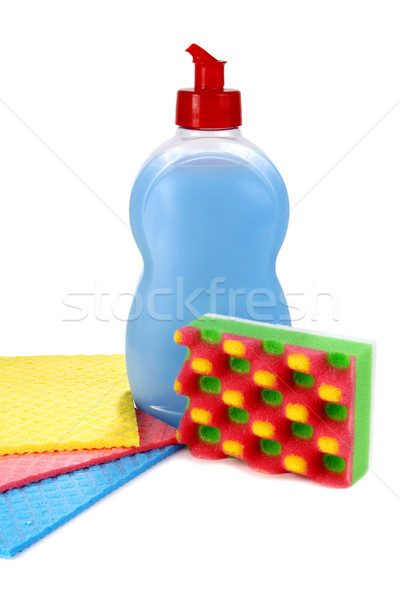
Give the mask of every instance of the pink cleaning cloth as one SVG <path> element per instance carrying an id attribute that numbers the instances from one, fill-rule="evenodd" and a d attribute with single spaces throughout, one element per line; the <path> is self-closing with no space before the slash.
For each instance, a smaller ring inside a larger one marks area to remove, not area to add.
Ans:
<path id="1" fill-rule="evenodd" d="M 85 450 L 59 451 L 39 453 L 13 454 L 0 456 L 0 492 L 23 486 L 30 483 L 93 465 L 110 461 L 134 454 L 167 446 L 176 443 L 176 430 L 172 427 L 161 421 L 140 411 L 136 411 L 140 441 L 139 447 L 120 448 Z"/>

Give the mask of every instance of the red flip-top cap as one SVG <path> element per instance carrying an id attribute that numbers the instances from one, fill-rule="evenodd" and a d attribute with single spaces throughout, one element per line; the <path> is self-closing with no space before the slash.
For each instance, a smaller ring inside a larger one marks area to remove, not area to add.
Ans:
<path id="1" fill-rule="evenodd" d="M 176 109 L 176 124 L 181 127 L 193 129 L 225 129 L 241 126 L 241 98 L 239 90 L 224 89 L 224 66 L 226 61 L 219 61 L 196 44 L 192 44 L 186 51 L 192 55 L 195 66 L 195 84 L 194 88 L 178 90 Z"/>

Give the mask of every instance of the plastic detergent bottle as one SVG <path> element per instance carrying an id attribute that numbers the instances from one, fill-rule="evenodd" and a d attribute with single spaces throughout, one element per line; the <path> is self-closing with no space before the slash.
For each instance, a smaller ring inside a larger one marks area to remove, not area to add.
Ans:
<path id="1" fill-rule="evenodd" d="M 285 185 L 277 169 L 261 150 L 241 136 L 241 96 L 238 90 L 224 88 L 224 61 L 217 60 L 194 43 L 186 50 L 192 55 L 195 66 L 195 84 L 193 89 L 180 89 L 177 94 L 176 123 L 178 127 L 175 137 L 157 149 L 144 164 L 133 187 L 130 204 L 130 221 L 134 237 L 143 259 L 143 272 L 133 300 L 127 327 L 126 346 L 127 371 L 134 400 L 138 408 L 174 426 L 178 425 L 187 400 L 173 390 L 174 381 L 185 358 L 185 349 L 174 343 L 173 336 L 176 329 L 206 313 L 215 313 L 290 325 L 288 308 L 275 272 L 276 258 L 287 230 L 289 207 Z"/>

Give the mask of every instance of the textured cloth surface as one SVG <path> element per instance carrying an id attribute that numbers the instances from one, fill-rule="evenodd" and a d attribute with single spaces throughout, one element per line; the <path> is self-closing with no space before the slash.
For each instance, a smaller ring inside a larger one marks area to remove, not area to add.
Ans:
<path id="1" fill-rule="evenodd" d="M 103 497 L 178 450 L 182 447 L 174 445 L 125 457 L 117 460 L 49 478 L 17 489 L 13 489 L 0 494 L 0 557 L 10 557 L 23 550 L 90 506 Z"/>
<path id="2" fill-rule="evenodd" d="M 135 412 L 126 372 L 124 355 L 95 355 L 91 356 L 58 356 L 0 357 L 0 454 L 85 449 L 139 446 L 139 438 Z"/>
<path id="3" fill-rule="evenodd" d="M 126 456 L 176 443 L 176 433 L 175 429 L 163 422 L 147 414 L 137 411 L 137 420 L 139 429 L 140 447 L 85 450 L 75 450 L 71 451 L 18 454 L 0 456 L 0 492 L 16 487 L 20 487 L 29 483 L 70 471 L 120 458 Z"/>

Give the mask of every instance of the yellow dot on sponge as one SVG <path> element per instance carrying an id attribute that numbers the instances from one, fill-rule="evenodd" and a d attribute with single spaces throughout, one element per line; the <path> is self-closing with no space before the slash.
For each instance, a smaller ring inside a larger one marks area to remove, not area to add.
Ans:
<path id="1" fill-rule="evenodd" d="M 334 455 L 338 454 L 339 450 L 339 444 L 337 440 L 335 438 L 331 437 L 327 437 L 323 436 L 325 437 L 320 437 L 318 440 L 318 446 L 321 451 L 325 453 Z"/>
<path id="2" fill-rule="evenodd" d="M 252 425 L 252 430 L 255 435 L 262 438 L 273 438 L 275 431 L 274 425 L 272 423 L 265 421 L 254 421 Z"/>
<path id="3" fill-rule="evenodd" d="M 182 340 L 182 334 L 180 330 L 176 330 L 174 334 L 173 339 L 175 343 L 180 344 Z"/>
<path id="4" fill-rule="evenodd" d="M 173 389 L 179 394 L 180 394 L 182 390 L 182 385 L 181 383 L 177 378 L 174 383 Z"/>
<path id="5" fill-rule="evenodd" d="M 270 372 L 260 370 L 255 372 L 254 376 L 254 380 L 258 385 L 269 388 L 275 386 L 276 382 L 276 375 Z"/>
<path id="6" fill-rule="evenodd" d="M 191 412 L 191 417 L 193 421 L 199 424 L 208 425 L 212 422 L 211 421 L 212 416 L 210 412 L 204 409 L 198 408 L 193 408 Z"/>
<path id="7" fill-rule="evenodd" d="M 212 366 L 211 362 L 207 359 L 203 358 L 194 358 L 192 361 L 192 367 L 195 372 L 202 374 L 210 374 L 212 370 Z"/>
<path id="8" fill-rule="evenodd" d="M 308 419 L 308 409 L 304 405 L 300 404 L 287 404 L 285 412 L 287 418 L 293 421 L 297 421 L 302 423 L 306 423 Z"/>
<path id="9" fill-rule="evenodd" d="M 341 390 L 337 387 L 332 385 L 322 385 L 318 387 L 318 391 L 320 398 L 326 401 L 335 402 L 340 402 L 342 398 Z"/>
<path id="10" fill-rule="evenodd" d="M 309 358 L 306 355 L 293 353 L 288 356 L 288 364 L 289 368 L 298 371 L 308 373 L 311 367 Z"/>
<path id="11" fill-rule="evenodd" d="M 242 392 L 241 392 L 237 390 L 225 390 L 222 397 L 224 403 L 230 406 L 233 406 L 241 409 L 244 403 L 244 398 Z"/>
<path id="12" fill-rule="evenodd" d="M 284 465 L 287 470 L 297 473 L 301 474 L 305 474 L 307 469 L 307 464 L 304 458 L 296 455 L 289 455 L 284 458 Z"/>
<path id="13" fill-rule="evenodd" d="M 181 437 L 181 435 L 179 431 L 178 430 L 176 433 L 176 439 L 179 444 Z"/>
<path id="14" fill-rule="evenodd" d="M 226 440 L 228 441 L 224 441 L 222 445 L 223 451 L 227 454 L 237 457 L 241 457 L 243 453 L 243 446 L 240 442 L 233 440 Z"/>
<path id="15" fill-rule="evenodd" d="M 240 341 L 236 340 L 232 340 L 228 339 L 230 340 L 225 340 L 224 343 L 223 347 L 225 352 L 231 355 L 240 357 L 244 355 L 245 353 L 245 348 L 244 344 Z"/>

